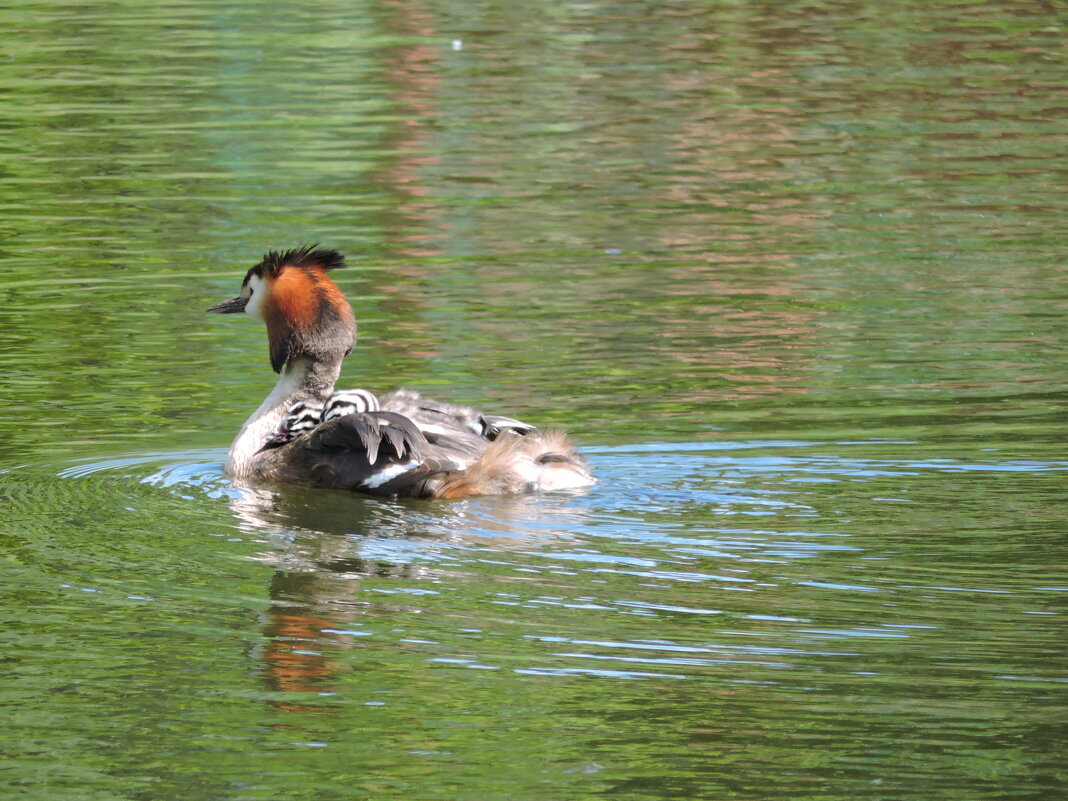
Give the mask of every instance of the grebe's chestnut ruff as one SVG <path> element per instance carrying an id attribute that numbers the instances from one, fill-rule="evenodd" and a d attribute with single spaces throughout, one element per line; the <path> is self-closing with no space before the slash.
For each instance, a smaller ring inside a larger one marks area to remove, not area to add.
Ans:
<path id="1" fill-rule="evenodd" d="M 485 415 L 467 407 L 428 399 L 411 390 L 399 390 L 380 396 L 363 389 L 334 392 L 342 362 L 355 344 L 356 328 L 352 308 L 326 272 L 345 266 L 339 252 L 313 247 L 269 253 L 246 274 L 238 297 L 213 305 L 208 311 L 224 314 L 244 313 L 266 323 L 271 364 L 280 377 L 274 389 L 242 427 L 230 448 L 225 470 L 236 477 L 354 491 L 381 496 L 434 497 L 522 493 L 587 486 L 595 482 L 584 461 L 562 432 L 545 432 L 508 417 Z"/>

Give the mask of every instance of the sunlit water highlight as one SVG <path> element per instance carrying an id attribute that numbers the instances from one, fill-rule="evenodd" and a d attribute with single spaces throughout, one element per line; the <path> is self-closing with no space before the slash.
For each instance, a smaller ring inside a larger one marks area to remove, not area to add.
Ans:
<path id="1" fill-rule="evenodd" d="M 221 471 L 221 449 L 149 453 L 76 462 L 47 478 L 46 468 L 14 468 L 1 477 L 14 522 L 41 520 L 40 488 L 48 487 L 58 514 L 104 526 L 68 539 L 65 553 L 40 550 L 45 541 L 25 540 L 16 579 L 37 586 L 38 601 L 10 632 L 23 646 L 9 707 L 23 726 L 33 718 L 34 673 L 69 663 L 93 687 L 118 670 L 127 676 L 122 696 L 88 696 L 116 710 L 143 710 L 150 693 L 162 728 L 150 725 L 143 749 L 170 740 L 176 727 L 188 744 L 171 752 L 168 781 L 180 786 L 214 764 L 212 741 L 270 756 L 301 749 L 343 749 L 347 761 L 368 735 L 378 744 L 364 756 L 408 786 L 421 786 L 413 759 L 474 766 L 485 758 L 507 760 L 516 739 L 540 743 L 566 729 L 610 726 L 603 742 L 558 742 L 546 758 L 557 776 L 593 776 L 622 770 L 618 738 L 672 740 L 696 773 L 714 770 L 721 747 L 774 711 L 785 727 L 763 731 L 753 756 L 729 759 L 732 771 L 774 760 L 768 781 L 785 786 L 832 763 L 860 772 L 873 787 L 902 780 L 872 752 L 909 753 L 911 776 L 932 783 L 950 764 L 924 744 L 948 736 L 982 761 L 996 758 L 975 715 L 977 688 L 989 697 L 980 707 L 994 714 L 1004 698 L 1017 721 L 1054 722 L 1050 703 L 1068 678 L 1049 667 L 1061 648 L 1060 608 L 1067 590 L 1054 567 L 1007 573 L 984 569 L 981 551 L 1011 548 L 1011 543 L 965 540 L 936 521 L 939 497 L 983 498 L 1002 480 L 1048 482 L 1068 470 L 1068 462 L 910 455 L 915 442 L 876 442 L 779 441 L 652 443 L 586 448 L 600 484 L 581 492 L 443 502 L 385 501 L 335 493 L 235 485 Z M 34 659 L 24 649 L 61 619 L 68 633 Z M 175 673 L 144 670 L 144 637 L 153 643 L 151 663 L 174 662 Z M 144 771 L 140 746 L 118 761 L 131 776 Z M 847 728 L 858 750 L 844 755 L 834 744 Z M 457 741 L 454 728 L 470 715 L 482 722 Z M 181 713 L 184 693 L 214 701 Z M 256 700 L 260 710 L 251 716 L 224 710 Z M 871 448 L 894 451 L 896 458 L 856 457 Z M 1018 519 L 982 536 L 1008 538 Z M 834 699 L 844 691 L 857 698 L 846 713 Z M 579 681 L 598 683 L 539 688 L 528 683 Z M 78 708 L 59 696 L 52 702 L 76 717 Z M 250 778 L 265 769 L 245 761 Z M 513 742 L 493 733 L 506 724 Z M 354 710 L 380 710 L 372 721 Z"/>

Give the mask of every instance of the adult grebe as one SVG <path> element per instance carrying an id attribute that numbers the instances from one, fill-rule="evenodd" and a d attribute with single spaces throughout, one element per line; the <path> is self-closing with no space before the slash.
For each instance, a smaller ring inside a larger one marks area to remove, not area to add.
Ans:
<path id="1" fill-rule="evenodd" d="M 366 390 L 333 391 L 343 362 L 355 343 L 356 327 L 352 308 L 326 271 L 345 266 L 342 255 L 335 251 L 309 246 L 283 252 L 270 252 L 244 276 L 240 296 L 212 306 L 208 311 L 222 314 L 245 313 L 266 323 L 271 364 L 280 377 L 278 384 L 243 426 L 230 447 L 225 470 L 236 477 L 353 491 L 382 496 L 450 498 L 471 495 L 520 493 L 580 487 L 595 483 L 584 461 L 562 432 L 544 432 L 512 418 L 482 414 L 470 408 L 428 399 L 413 391 L 401 389 L 379 397 Z"/>

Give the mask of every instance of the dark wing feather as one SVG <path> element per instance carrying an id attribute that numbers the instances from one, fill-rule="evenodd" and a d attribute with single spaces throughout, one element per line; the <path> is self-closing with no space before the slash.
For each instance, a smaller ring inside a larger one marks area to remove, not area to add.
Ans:
<path id="1" fill-rule="evenodd" d="M 428 443 L 414 424 L 402 415 L 388 412 L 372 412 L 347 415 L 322 423 L 312 431 L 279 448 L 266 452 L 258 467 L 259 477 L 264 480 L 338 489 L 358 489 L 370 477 L 394 465 L 421 462 Z"/>
<path id="2" fill-rule="evenodd" d="M 381 429 L 381 434 L 384 438 L 386 443 L 400 458 L 409 450 L 409 432 L 403 430 L 396 426 L 390 425 Z"/>
<path id="3" fill-rule="evenodd" d="M 402 460 L 419 459 L 426 440 L 412 422 L 402 415 L 388 412 L 352 414 L 330 420 L 314 429 L 304 441 L 304 447 L 311 450 L 332 452 L 339 451 L 364 451 L 368 465 L 375 465 L 379 462 L 380 450 L 384 458 Z"/>

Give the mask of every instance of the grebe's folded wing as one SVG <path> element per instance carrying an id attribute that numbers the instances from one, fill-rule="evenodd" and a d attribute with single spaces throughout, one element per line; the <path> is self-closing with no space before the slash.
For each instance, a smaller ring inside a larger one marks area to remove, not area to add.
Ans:
<path id="1" fill-rule="evenodd" d="M 376 494 L 407 494 L 397 489 L 398 480 L 409 474 L 411 480 L 428 469 L 424 454 L 431 446 L 412 422 L 401 415 L 387 412 L 368 412 L 335 418 L 319 425 L 310 432 L 273 451 L 265 452 L 262 457 L 258 477 L 265 480 L 327 488 L 356 490 Z"/>
<path id="2" fill-rule="evenodd" d="M 417 460 L 422 459 L 422 451 L 427 442 L 417 427 L 403 415 L 387 412 L 370 412 L 344 415 L 330 420 L 316 427 L 307 439 L 305 448 L 316 451 L 360 455 L 364 457 L 369 466 L 376 466 L 380 461 Z"/>

